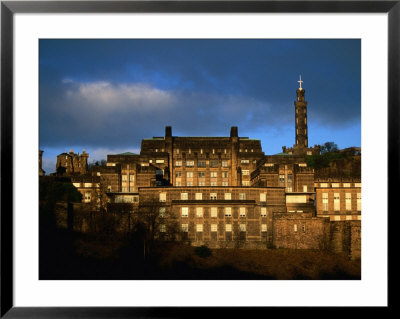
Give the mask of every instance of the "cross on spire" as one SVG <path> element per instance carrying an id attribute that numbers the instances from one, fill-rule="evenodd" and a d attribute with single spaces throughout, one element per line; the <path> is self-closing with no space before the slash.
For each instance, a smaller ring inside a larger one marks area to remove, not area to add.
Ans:
<path id="1" fill-rule="evenodd" d="M 298 82 L 300 84 L 299 89 L 302 90 L 302 83 L 303 81 L 301 79 L 301 74 L 300 76 L 300 80 L 296 82 Z"/>

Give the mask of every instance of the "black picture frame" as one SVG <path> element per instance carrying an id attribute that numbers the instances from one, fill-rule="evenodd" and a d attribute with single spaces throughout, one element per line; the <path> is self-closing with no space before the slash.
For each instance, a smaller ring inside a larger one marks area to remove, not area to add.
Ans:
<path id="1" fill-rule="evenodd" d="M 400 1 L 280 1 L 275 1 L 1 1 L 1 192 L 1 317 L 12 318 L 94 318 L 169 317 L 167 318 L 205 316 L 210 312 L 209 308 L 194 309 L 189 307 L 152 308 L 138 307 L 107 308 L 95 307 L 36 307 L 30 308 L 14 307 L 13 300 L 13 166 L 13 21 L 15 13 L 103 13 L 136 12 L 185 13 L 242 12 L 297 13 L 301 12 L 314 13 L 388 13 L 388 137 L 388 212 L 394 207 L 393 202 L 395 185 L 398 181 L 399 145 L 399 129 L 398 125 L 400 97 Z M 310 309 L 290 307 L 289 311 L 296 311 L 297 315 L 305 314 Z M 223 315 L 227 310 L 222 307 L 213 309 L 212 314 L 216 316 Z M 246 314 L 249 318 L 248 308 L 234 309 L 236 315 Z M 389 296 L 388 306 L 380 309 L 390 310 L 391 300 Z M 251 311 L 261 309 L 252 307 Z M 388 253 L 388 265 L 390 260 Z"/>

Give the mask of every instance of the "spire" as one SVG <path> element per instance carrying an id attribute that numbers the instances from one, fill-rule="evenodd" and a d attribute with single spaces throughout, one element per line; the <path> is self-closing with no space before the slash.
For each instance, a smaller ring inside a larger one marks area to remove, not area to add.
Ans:
<path id="1" fill-rule="evenodd" d="M 300 77 L 299 81 L 297 81 L 299 84 L 299 90 L 303 90 L 302 87 L 302 83 L 303 81 L 301 79 L 301 74 Z"/>

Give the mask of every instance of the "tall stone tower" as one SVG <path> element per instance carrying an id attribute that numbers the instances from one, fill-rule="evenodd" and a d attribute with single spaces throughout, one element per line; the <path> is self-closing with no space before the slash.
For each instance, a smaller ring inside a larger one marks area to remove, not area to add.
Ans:
<path id="1" fill-rule="evenodd" d="M 294 153 L 304 153 L 305 149 L 308 148 L 308 141 L 307 118 L 307 103 L 305 100 L 305 91 L 302 87 L 302 81 L 300 75 L 299 87 L 296 91 L 297 95 L 297 100 L 294 102 L 295 106 L 295 138 Z"/>

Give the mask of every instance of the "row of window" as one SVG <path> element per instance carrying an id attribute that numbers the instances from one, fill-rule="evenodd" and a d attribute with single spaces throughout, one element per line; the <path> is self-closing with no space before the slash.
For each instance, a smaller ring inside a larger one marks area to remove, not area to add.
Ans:
<path id="1" fill-rule="evenodd" d="M 254 150 L 253 149 L 247 150 L 249 149 L 239 149 L 239 152 L 243 152 L 242 151 L 246 152 L 251 151 L 249 152 L 254 152 Z M 175 149 L 175 153 L 178 154 L 180 154 L 180 149 Z M 224 154 L 228 154 L 230 152 L 226 149 L 223 150 Z M 192 150 L 190 148 L 187 150 L 188 154 L 191 154 L 192 152 Z M 214 154 L 216 153 L 216 149 L 212 149 L 211 151 L 213 155 Z M 202 154 L 204 153 L 203 149 L 201 149 L 199 150 L 200 154 Z M 217 153 L 221 153 L 221 150 L 219 149 L 217 149 Z M 158 151 L 156 148 L 156 152 Z M 161 150 L 164 151 L 164 149 Z"/>
<path id="2" fill-rule="evenodd" d="M 353 186 L 352 185 L 354 184 L 354 187 L 361 188 L 361 183 L 323 183 L 319 183 L 319 187 L 323 188 L 327 188 L 331 187 L 333 188 L 337 188 L 341 187 L 340 185 L 342 184 L 342 187 L 348 188 Z"/>
<path id="3" fill-rule="evenodd" d="M 198 179 L 199 178 L 205 178 L 206 174 L 207 173 L 203 171 L 201 172 L 197 172 Z M 189 171 L 187 172 L 186 173 L 186 177 L 189 178 L 193 178 L 195 173 L 190 171 Z M 215 172 L 210 172 L 210 177 L 213 178 L 217 178 L 218 176 L 218 172 L 214 171 Z M 175 173 L 175 177 L 177 178 L 181 178 L 182 176 L 182 171 L 176 171 Z M 228 172 L 222 172 L 221 174 L 222 178 L 228 178 L 229 174 Z"/>
<path id="4" fill-rule="evenodd" d="M 201 218 L 203 217 L 204 213 L 204 208 L 202 207 L 195 207 L 196 217 Z M 188 217 L 189 215 L 189 207 L 181 207 L 181 217 Z M 224 207 L 224 216 L 227 217 L 232 217 L 232 207 Z M 210 215 L 212 218 L 216 218 L 217 216 L 218 211 L 218 207 L 211 207 L 210 210 Z M 246 207 L 239 207 L 239 216 L 242 217 L 246 217 Z M 261 207 L 260 213 L 261 217 L 267 217 L 267 211 L 266 207 Z M 165 208 L 160 209 L 160 216 L 164 217 L 165 215 Z"/>
<path id="5" fill-rule="evenodd" d="M 352 193 L 345 193 L 345 208 L 348 212 L 352 210 Z M 333 195 L 334 211 L 340 211 L 340 193 L 334 193 Z M 322 196 L 322 210 L 324 211 L 328 211 L 328 207 L 329 193 L 323 193 Z M 361 193 L 357 193 L 357 211 L 361 211 Z"/>
<path id="6" fill-rule="evenodd" d="M 205 228 L 205 225 L 201 224 L 196 224 L 196 232 L 203 232 Z M 189 224 L 181 224 L 181 228 L 182 232 L 188 232 L 189 228 Z M 218 230 L 218 225 L 216 224 L 211 224 L 210 227 L 210 231 L 213 232 L 217 232 Z M 232 224 L 225 224 L 225 231 L 228 232 L 232 232 Z M 238 229 L 242 232 L 246 232 L 246 224 L 240 224 Z M 267 224 L 261 224 L 261 231 L 266 233 L 267 229 Z M 160 225 L 160 231 L 165 233 L 166 229 L 165 225 Z"/>
<path id="7" fill-rule="evenodd" d="M 183 193 L 180 193 L 180 199 L 183 200 L 189 200 L 189 193 L 185 192 L 181 192 Z M 194 195 L 194 199 L 197 200 L 202 200 L 207 198 L 203 197 L 203 193 L 195 193 Z M 162 202 L 166 202 L 166 195 L 168 195 L 164 192 L 159 194 L 159 201 Z M 217 200 L 218 198 L 218 194 L 216 193 L 210 193 L 209 195 L 209 199 L 212 200 Z M 232 193 L 224 193 L 223 198 L 225 200 L 232 200 Z M 260 202 L 266 202 L 266 193 L 261 193 L 259 194 Z M 238 195 L 238 199 L 241 200 L 246 200 L 246 193 L 239 193 Z"/>
<path id="8" fill-rule="evenodd" d="M 190 167 L 194 167 L 195 165 L 195 161 L 193 160 L 181 161 L 183 160 L 176 160 L 175 162 L 175 166 L 178 167 L 183 167 L 181 166 Z M 210 160 L 209 163 L 209 167 L 219 167 L 219 161 L 217 160 Z M 197 163 L 197 167 L 207 167 L 207 162 L 203 160 L 198 160 Z M 228 161 L 226 160 L 222 160 L 221 163 L 221 167 L 228 167 Z M 249 164 L 251 160 L 247 159 L 242 159 L 240 162 L 243 164 Z"/>

